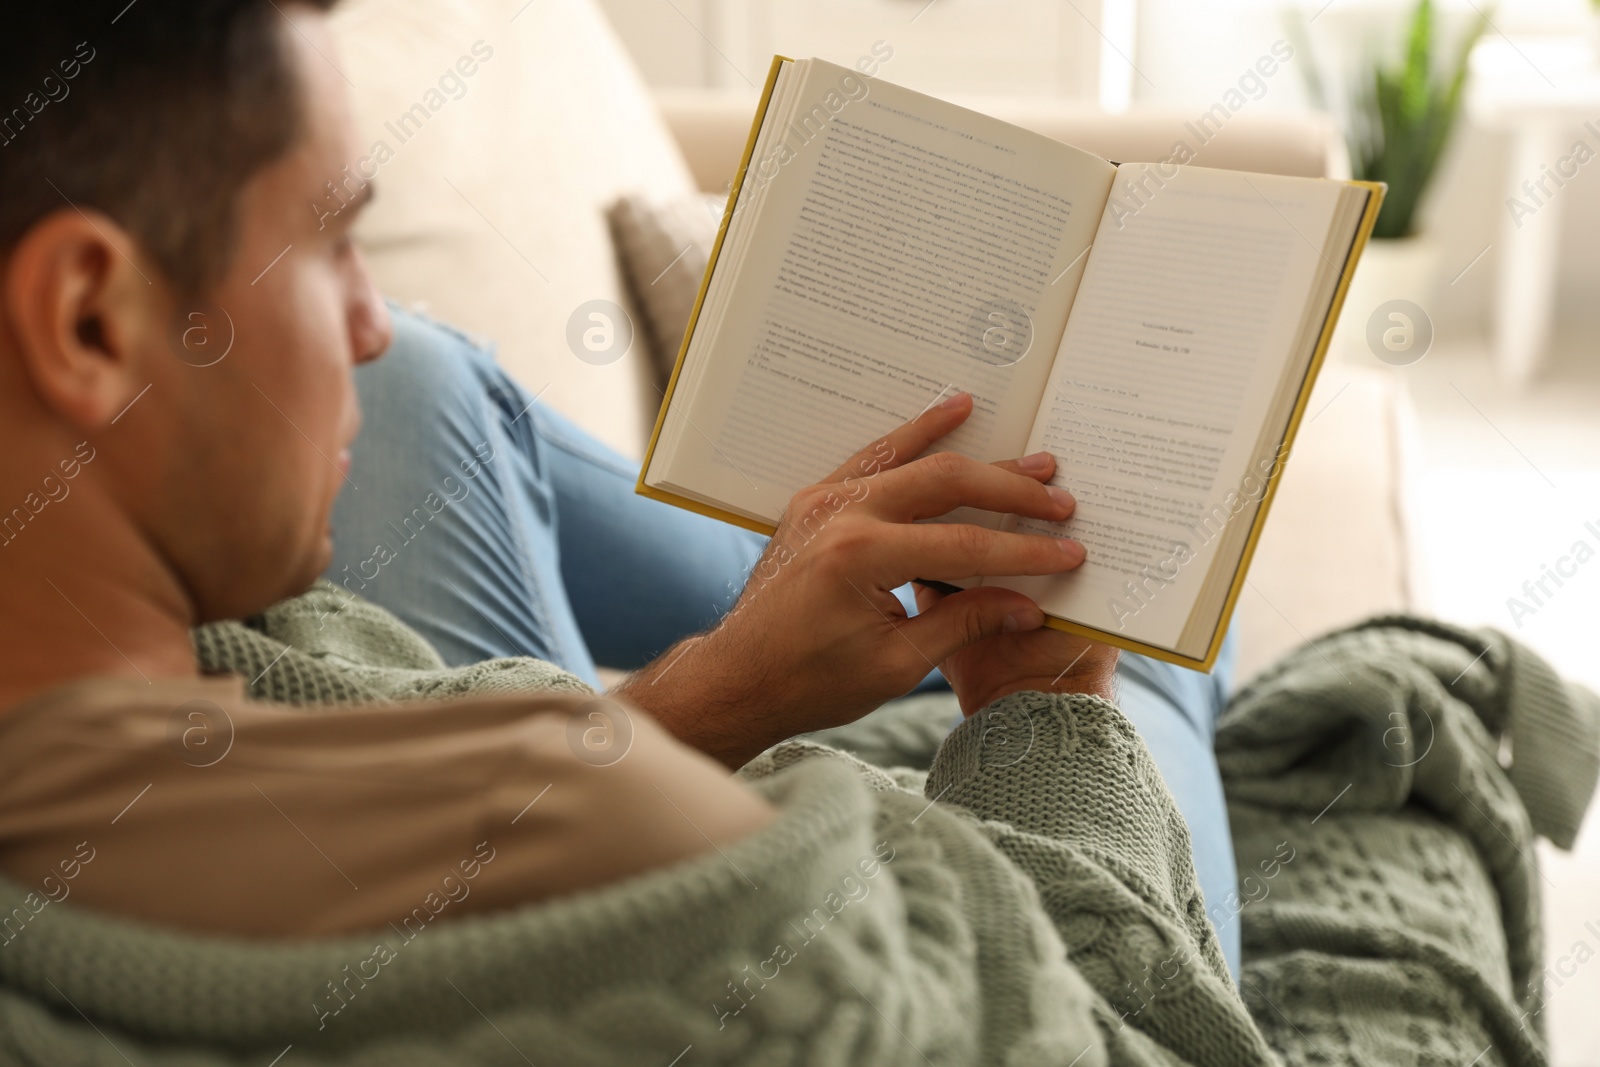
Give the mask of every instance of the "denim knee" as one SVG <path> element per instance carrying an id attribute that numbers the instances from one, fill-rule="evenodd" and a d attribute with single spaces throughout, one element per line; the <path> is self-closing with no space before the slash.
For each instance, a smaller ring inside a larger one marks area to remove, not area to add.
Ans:
<path id="1" fill-rule="evenodd" d="M 484 370 L 495 367 L 492 351 L 459 330 L 390 303 L 394 338 L 384 357 L 357 369 L 357 381 L 365 401 L 369 392 L 381 393 L 383 402 L 412 411 L 434 409 L 441 403 L 468 401 L 476 408 L 485 391 Z"/>

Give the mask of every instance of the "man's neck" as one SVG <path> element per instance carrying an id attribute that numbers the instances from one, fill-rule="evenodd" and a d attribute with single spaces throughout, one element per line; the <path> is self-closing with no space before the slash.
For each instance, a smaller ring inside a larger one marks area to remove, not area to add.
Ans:
<path id="1" fill-rule="evenodd" d="M 92 496 L 84 493 L 48 506 L 18 534 L 0 534 L 0 675 L 0 711 L 51 688 L 87 676 L 114 676 L 147 683 L 166 678 L 194 677 L 199 672 L 189 635 L 194 610 L 178 579 L 154 548 Z"/>

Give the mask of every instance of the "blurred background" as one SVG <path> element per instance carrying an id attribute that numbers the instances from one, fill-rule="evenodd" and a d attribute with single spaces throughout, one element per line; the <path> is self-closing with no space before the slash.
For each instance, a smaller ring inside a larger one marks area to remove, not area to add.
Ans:
<path id="1" fill-rule="evenodd" d="M 1414 610 L 1460 624 L 1495 626 L 1536 647 L 1567 674 L 1600 689 L 1600 162 L 1600 0 L 1262 3 L 1257 0 L 413 0 L 352 0 L 340 9 L 341 64 L 382 171 L 383 190 L 359 234 L 384 290 L 497 342 L 503 363 L 532 390 L 626 453 L 641 454 L 773 53 L 855 64 L 873 55 L 879 77 L 973 106 L 1121 161 L 1164 158 L 1182 140 L 1202 165 L 1385 180 L 1391 185 L 1379 233 L 1364 256 L 1235 617 L 1246 673 L 1288 647 L 1377 610 Z M 1543 848 L 1550 1031 L 1560 1067 L 1600 1067 L 1600 819 L 1591 818 L 1573 855 Z"/>
<path id="2" fill-rule="evenodd" d="M 1600 2 L 1561 0 L 1438 3 L 1422 35 L 1415 3 L 1322 2 L 1292 6 L 1248 0 L 809 0 L 805 3 L 695 0 L 603 0 L 648 82 L 668 100 L 709 90 L 747 96 L 775 49 L 851 62 L 875 38 L 893 41 L 897 50 L 883 77 L 979 106 L 994 93 L 1086 103 L 1113 114 L 1172 108 L 1199 117 L 1280 41 L 1294 49 L 1294 60 L 1244 93 L 1250 112 L 1325 112 L 1334 116 L 1355 176 L 1388 179 L 1391 198 L 1417 196 L 1415 215 L 1370 250 L 1356 274 L 1335 356 L 1384 369 L 1401 386 L 1410 440 L 1402 495 L 1419 606 L 1450 621 L 1498 626 L 1537 647 L 1566 672 L 1600 689 L 1600 564 L 1574 548 L 1600 549 L 1600 165 L 1589 166 L 1600 150 Z M 1550 998 L 1557 1064 L 1600 1065 L 1600 964 L 1586 962 L 1600 953 L 1600 831 L 1592 817 L 1573 856 L 1545 848 Z M 1383 358 L 1352 333 L 1378 305 L 1397 298 L 1418 306 L 1432 325 L 1432 345 Z M 1421 72 L 1436 99 L 1405 116 L 1406 81 Z M 1387 115 L 1378 73 L 1388 74 L 1398 102 Z M 1371 141 L 1387 120 L 1390 157 Z M 1430 167 L 1425 148 L 1438 135 L 1442 147 Z M 1429 46 L 1426 64 L 1413 53 L 1420 38 Z"/>

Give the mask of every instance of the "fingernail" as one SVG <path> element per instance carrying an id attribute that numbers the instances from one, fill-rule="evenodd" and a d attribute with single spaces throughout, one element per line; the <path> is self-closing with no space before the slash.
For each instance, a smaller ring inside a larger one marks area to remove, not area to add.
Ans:
<path id="1" fill-rule="evenodd" d="M 1063 551 L 1074 565 L 1079 564 L 1086 558 L 1086 548 L 1079 542 L 1067 539 L 1060 539 L 1058 543 Z"/>
<path id="2" fill-rule="evenodd" d="M 1063 508 L 1071 508 L 1075 506 L 1075 497 L 1067 490 L 1054 486 L 1046 486 L 1047 493 L 1056 504 Z"/>
<path id="3" fill-rule="evenodd" d="M 1020 468 L 1024 470 L 1035 471 L 1040 471 L 1049 467 L 1053 456 L 1047 451 L 1039 451 L 1023 457 L 1017 461 Z"/>
<path id="4" fill-rule="evenodd" d="M 1029 609 L 1017 609 L 1005 617 L 1002 624 L 1002 631 L 1008 633 L 1017 632 L 1024 629 L 1036 629 L 1041 620 L 1037 612 Z"/>
<path id="5" fill-rule="evenodd" d="M 962 406 L 967 396 L 964 392 L 957 392 L 949 398 L 943 401 L 940 407 L 949 409 Z"/>

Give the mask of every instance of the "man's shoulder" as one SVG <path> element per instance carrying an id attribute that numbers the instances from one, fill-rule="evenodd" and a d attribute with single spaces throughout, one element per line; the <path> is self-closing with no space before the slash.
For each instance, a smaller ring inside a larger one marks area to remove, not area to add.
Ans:
<path id="1" fill-rule="evenodd" d="M 386 609 L 324 579 L 320 579 L 302 594 L 282 600 L 257 616 L 242 621 L 213 623 L 197 628 L 196 634 L 206 639 L 205 643 L 226 652 L 228 644 L 248 640 L 255 634 L 315 656 L 333 656 L 356 665 L 421 670 L 444 670 L 446 663 L 424 637 Z"/>
<path id="2" fill-rule="evenodd" d="M 498 658 L 452 669 L 425 638 L 389 611 L 327 581 L 318 581 L 309 591 L 280 602 L 252 619 L 208 624 L 193 631 L 194 645 L 204 670 L 237 673 L 250 680 L 251 697 L 288 704 L 328 704 L 377 703 L 423 699 L 461 699 L 482 695 L 509 695 L 551 691 L 590 693 L 589 686 L 557 665 L 527 657 Z"/>

